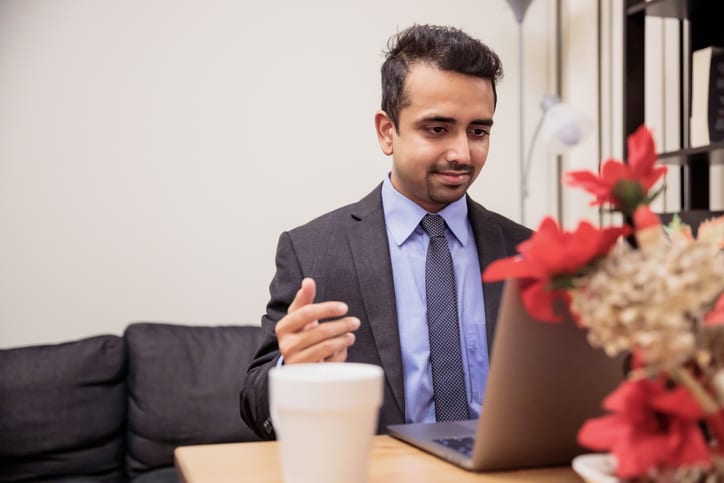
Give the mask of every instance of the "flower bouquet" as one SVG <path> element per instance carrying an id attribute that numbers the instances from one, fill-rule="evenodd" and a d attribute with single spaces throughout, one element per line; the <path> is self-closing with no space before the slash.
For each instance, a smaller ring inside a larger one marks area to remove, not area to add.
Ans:
<path id="1" fill-rule="evenodd" d="M 644 125 L 628 138 L 628 163 L 611 159 L 602 164 L 600 173 L 581 171 L 567 173 L 564 183 L 581 188 L 596 196 L 592 203 L 621 214 L 621 225 L 599 228 L 584 220 L 571 232 L 564 231 L 551 217 L 545 218 L 534 235 L 518 246 L 518 255 L 492 263 L 482 276 L 485 281 L 521 278 L 521 296 L 528 313 L 543 321 L 557 323 L 563 319 L 554 309 L 556 299 L 562 299 L 582 330 L 586 330 L 589 342 L 612 356 L 622 353 L 630 354 L 627 379 L 602 402 L 607 415 L 587 421 L 578 433 L 579 443 L 596 451 L 610 452 L 616 463 L 615 475 L 622 480 L 641 482 L 724 482 L 724 249 L 724 217 L 700 224 L 697 238 L 678 217 L 664 227 L 649 206 L 658 193 L 651 190 L 666 171 L 666 167 L 658 165 L 652 135 Z"/>

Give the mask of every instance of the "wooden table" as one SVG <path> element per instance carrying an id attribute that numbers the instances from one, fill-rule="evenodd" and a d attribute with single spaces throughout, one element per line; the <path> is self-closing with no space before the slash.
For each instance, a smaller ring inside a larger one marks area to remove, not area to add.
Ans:
<path id="1" fill-rule="evenodd" d="M 369 483 L 467 483 L 471 482 L 486 483 L 579 483 L 583 481 L 568 467 L 539 469 L 493 473 L 474 473 L 466 471 L 404 443 L 387 436 L 375 436 L 371 457 Z M 281 483 L 282 477 L 277 442 L 257 442 L 205 445 L 180 447 L 175 450 L 175 466 L 184 483 L 233 483 L 240 482 Z"/>

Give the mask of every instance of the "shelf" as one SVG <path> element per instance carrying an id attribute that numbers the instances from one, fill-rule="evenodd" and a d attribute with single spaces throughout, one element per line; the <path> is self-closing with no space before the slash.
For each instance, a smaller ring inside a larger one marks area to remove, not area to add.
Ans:
<path id="1" fill-rule="evenodd" d="M 697 50 L 712 45 L 724 46 L 724 29 L 720 28 L 720 19 L 724 17 L 724 3 L 720 0 L 652 0 L 648 1 L 638 0 L 629 0 L 626 12 L 629 18 L 640 17 L 642 22 L 644 16 L 671 18 L 690 21 L 693 26 L 691 40 L 691 50 Z"/>
<path id="2" fill-rule="evenodd" d="M 682 19 L 689 18 L 689 2 L 680 0 L 651 0 L 649 1 L 637 1 L 630 5 L 627 10 L 628 15 L 633 15 L 645 11 L 647 16 L 675 18 Z"/>
<path id="3" fill-rule="evenodd" d="M 659 213 L 660 220 L 663 224 L 667 224 L 671 222 L 674 215 L 678 215 L 682 222 L 688 225 L 692 228 L 692 233 L 695 237 L 697 234 L 699 225 L 706 220 L 724 215 L 724 211 L 694 210 L 686 210 L 682 211 L 665 213 Z"/>
<path id="4" fill-rule="evenodd" d="M 697 165 L 719 165 L 724 164 L 724 142 L 720 142 L 714 144 L 692 148 L 686 148 L 678 150 L 661 153 L 658 155 L 661 162 L 665 164 L 686 166 Z"/>
<path id="5" fill-rule="evenodd" d="M 648 54 L 656 53 L 646 48 L 647 19 L 653 17 L 669 19 L 667 23 L 678 24 L 678 48 L 660 53 L 678 63 L 679 97 L 679 136 L 682 141 L 680 146 L 687 145 L 687 137 L 690 130 L 689 113 L 685 111 L 690 104 L 683 102 L 690 98 L 692 52 L 711 46 L 724 46 L 724 30 L 721 26 L 721 20 L 724 16 L 724 0 L 625 0 L 623 27 L 623 136 L 623 140 L 646 121 L 645 116 L 646 78 L 644 70 Z M 724 142 L 718 142 L 707 146 L 681 148 L 659 154 L 659 162 L 681 170 L 680 190 L 682 210 L 709 210 L 710 204 L 711 166 L 724 165 Z M 628 154 L 624 145 L 624 157 Z"/>

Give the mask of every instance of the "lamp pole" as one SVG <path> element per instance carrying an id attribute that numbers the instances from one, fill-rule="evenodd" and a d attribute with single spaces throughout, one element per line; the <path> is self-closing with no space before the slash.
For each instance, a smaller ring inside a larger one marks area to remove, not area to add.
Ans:
<path id="1" fill-rule="evenodd" d="M 518 51 L 519 73 L 519 154 L 520 179 L 521 183 L 520 190 L 520 223 L 525 226 L 525 200 L 527 197 L 527 185 L 528 183 L 525 162 L 525 152 L 524 99 L 524 89 L 523 72 L 524 66 L 523 55 L 524 51 L 523 44 L 523 35 L 522 18 L 518 23 Z"/>
<path id="2" fill-rule="evenodd" d="M 555 30 L 556 34 L 555 41 L 555 71 L 556 87 L 555 94 L 560 97 L 562 96 L 562 23 L 562 0 L 555 0 Z M 556 174 L 557 178 L 556 185 L 557 189 L 556 194 L 557 216 L 560 225 L 563 226 L 564 222 L 563 217 L 563 194 L 562 190 L 563 162 L 562 156 L 560 154 L 556 156 Z"/>
<path id="3" fill-rule="evenodd" d="M 526 12 L 533 0 L 507 0 L 508 3 L 514 14 L 518 27 L 518 56 L 519 76 L 518 80 L 519 88 L 519 156 L 520 182 L 520 223 L 525 225 L 525 199 L 527 196 L 527 176 L 525 172 L 525 140 L 524 117 L 524 86 L 523 71 L 524 67 L 523 22 Z"/>

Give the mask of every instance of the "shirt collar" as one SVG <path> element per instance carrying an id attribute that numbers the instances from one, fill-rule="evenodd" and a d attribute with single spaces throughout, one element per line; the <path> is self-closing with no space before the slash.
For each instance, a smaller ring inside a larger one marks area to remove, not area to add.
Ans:
<path id="1" fill-rule="evenodd" d="M 383 181 L 382 192 L 383 207 L 386 223 L 395 242 L 399 247 L 406 241 L 419 225 L 422 219 L 428 212 L 396 190 L 387 175 Z M 464 247 L 468 241 L 467 218 L 467 206 L 466 195 L 450 204 L 436 214 L 443 217 L 449 229 Z"/>

